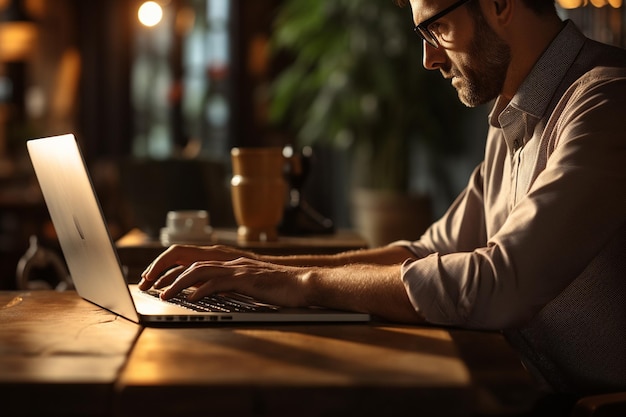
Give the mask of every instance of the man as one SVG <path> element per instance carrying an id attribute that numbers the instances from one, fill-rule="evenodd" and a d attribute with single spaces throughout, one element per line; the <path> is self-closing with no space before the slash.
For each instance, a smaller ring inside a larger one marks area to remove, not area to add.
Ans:
<path id="1" fill-rule="evenodd" d="M 195 298 L 219 291 L 239 291 L 272 303 L 291 306 L 315 305 L 368 312 L 393 321 L 461 326 L 468 328 L 502 330 L 540 381 L 558 392 L 577 393 L 626 389 L 626 303 L 626 138 L 621 125 L 626 112 L 626 51 L 587 40 L 571 22 L 561 22 L 551 0 L 410 0 L 413 17 L 423 41 L 425 69 L 439 70 L 458 92 L 461 102 L 473 107 L 497 99 L 492 110 L 484 160 L 473 173 L 468 185 L 443 217 L 426 231 L 420 240 L 330 256 L 266 257 L 227 247 L 170 247 L 145 271 L 140 287 L 169 287 L 162 296 L 168 298 L 186 287 L 196 286 Z"/>

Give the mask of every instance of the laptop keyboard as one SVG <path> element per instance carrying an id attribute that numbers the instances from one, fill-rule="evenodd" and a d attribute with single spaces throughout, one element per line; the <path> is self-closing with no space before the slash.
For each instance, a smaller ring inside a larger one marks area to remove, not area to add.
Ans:
<path id="1" fill-rule="evenodd" d="M 167 300 L 162 301 L 172 303 L 199 312 L 218 312 L 222 313 L 245 312 L 271 312 L 279 310 L 279 307 L 257 302 L 245 296 L 237 294 L 222 295 L 218 294 L 204 297 L 196 301 L 189 301 L 186 296 L 193 291 L 187 288 L 176 296 Z M 155 289 L 151 289 L 144 292 L 160 299 L 160 291 Z"/>

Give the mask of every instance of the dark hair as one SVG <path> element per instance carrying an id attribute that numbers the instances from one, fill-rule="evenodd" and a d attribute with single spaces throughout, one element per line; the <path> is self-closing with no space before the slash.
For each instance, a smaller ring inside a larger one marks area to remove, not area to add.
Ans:
<path id="1" fill-rule="evenodd" d="M 522 0 L 527 7 L 532 10 L 539 15 L 551 13 L 556 12 L 554 0 Z M 405 7 L 409 4 L 409 0 L 394 0 L 397 5 L 401 7 Z"/>
<path id="2" fill-rule="evenodd" d="M 524 4 L 530 9 L 534 11 L 536 14 L 541 15 L 553 13 L 556 13 L 555 2 L 554 0 L 523 0 Z"/>

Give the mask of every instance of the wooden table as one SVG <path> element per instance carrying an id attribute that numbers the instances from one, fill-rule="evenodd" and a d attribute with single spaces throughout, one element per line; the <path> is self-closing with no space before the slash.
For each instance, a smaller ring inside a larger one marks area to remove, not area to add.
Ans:
<path id="1" fill-rule="evenodd" d="M 262 254 L 279 255 L 312 254 L 331 254 L 349 250 L 367 248 L 367 242 L 355 232 L 350 230 L 339 230 L 332 234 L 322 235 L 296 236 L 279 236 L 278 241 L 244 242 L 238 241 L 236 229 L 223 229 L 215 228 L 210 239 L 199 244 L 222 244 L 236 247 Z M 138 229 L 133 229 L 115 242 L 121 263 L 128 269 L 129 282 L 136 282 L 140 274 L 152 260 L 167 248 L 158 240 L 150 237 Z"/>
<path id="2" fill-rule="evenodd" d="M 60 293 L 45 291 L 32 293 L 0 292 L 0 392 L 3 415 L 166 416 L 186 414 L 221 416 L 419 415 L 436 416 L 508 415 L 529 409 L 536 397 L 535 388 L 514 352 L 498 333 L 453 330 L 437 327 L 396 325 L 387 323 L 292 325 L 232 325 L 197 328 L 142 328 L 82 300 L 74 292 Z"/>
<path id="3" fill-rule="evenodd" d="M 0 292 L 0 413 L 4 416 L 80 416 L 109 416 L 114 395 L 113 388 L 121 369 L 125 363 L 141 327 L 81 299 L 73 292 L 60 293 L 49 291 L 35 292 Z"/>

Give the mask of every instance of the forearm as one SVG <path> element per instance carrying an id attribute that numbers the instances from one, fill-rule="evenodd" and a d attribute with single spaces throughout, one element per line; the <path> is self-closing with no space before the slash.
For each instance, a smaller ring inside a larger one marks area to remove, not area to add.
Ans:
<path id="1" fill-rule="evenodd" d="M 319 306 L 365 312 L 392 321 L 414 323 L 424 321 L 422 317 L 415 309 L 409 299 L 400 275 L 401 271 L 400 265 L 385 266 L 361 264 L 355 264 L 337 268 L 314 268 L 307 272 L 300 281 L 307 305 Z"/>

